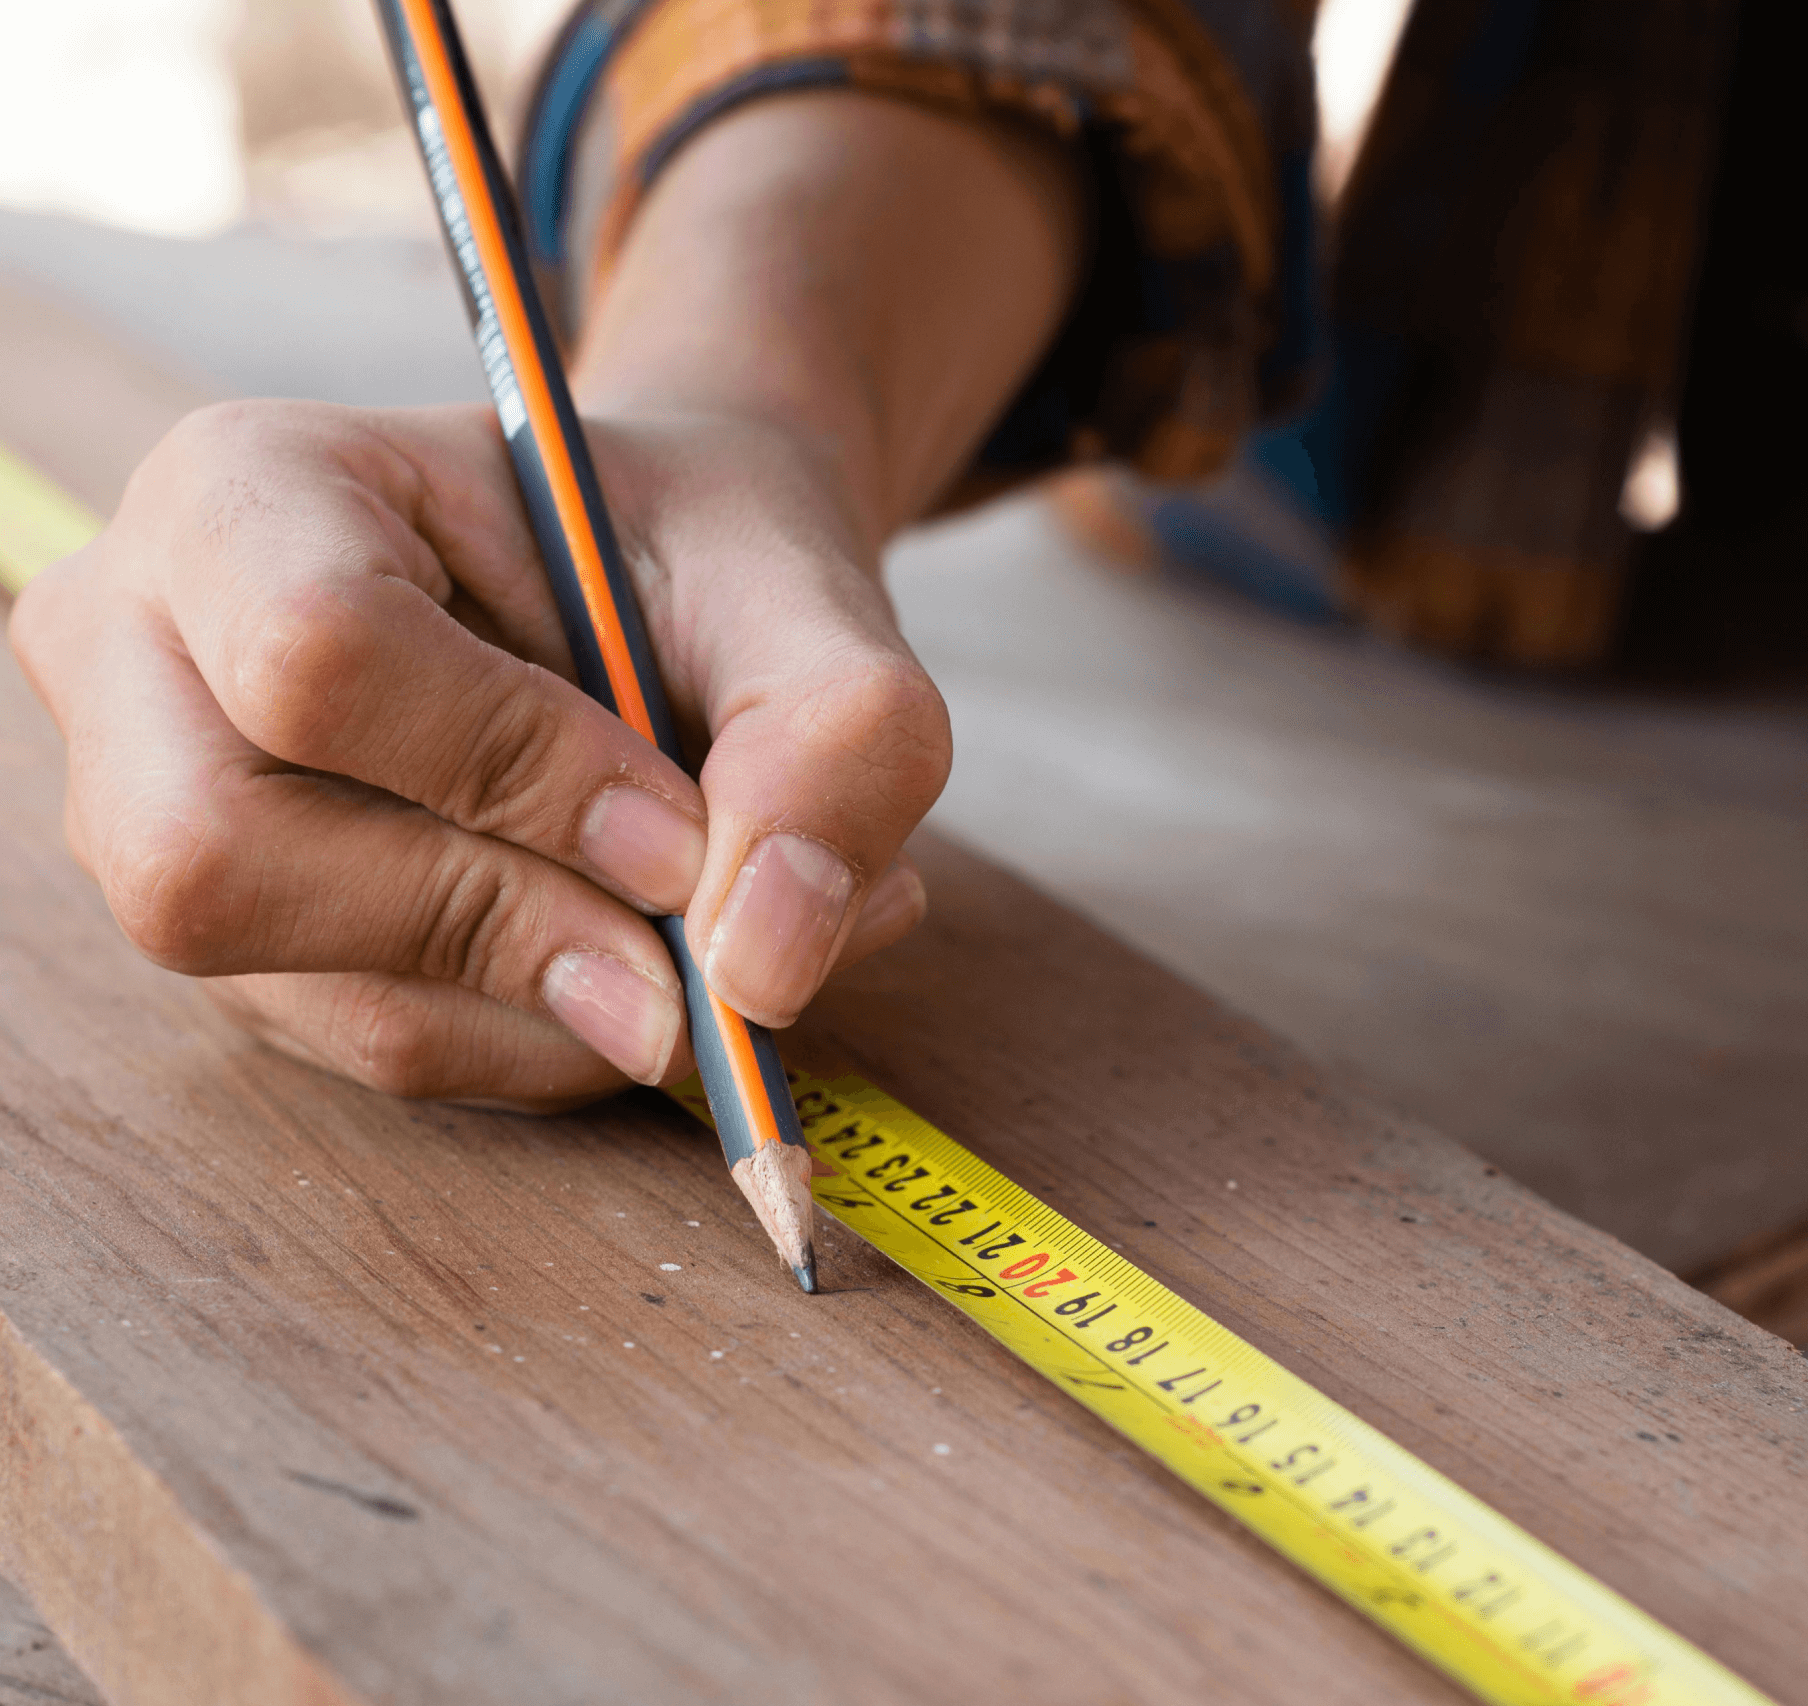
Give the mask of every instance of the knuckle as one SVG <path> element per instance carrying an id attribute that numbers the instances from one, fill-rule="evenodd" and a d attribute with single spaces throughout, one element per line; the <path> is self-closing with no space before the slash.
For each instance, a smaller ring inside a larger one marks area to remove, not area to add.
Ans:
<path id="1" fill-rule="evenodd" d="M 329 448 L 345 435 L 330 410 L 291 402 L 245 401 L 211 405 L 184 418 L 134 476 L 134 487 L 149 493 L 170 519 L 169 548 L 177 559 L 213 572 L 272 532 L 299 525 L 313 529 L 314 555 L 329 572 L 296 579 L 268 577 L 255 595 L 226 600 L 218 629 L 221 675 L 211 683 L 240 730 L 278 757 L 311 767 L 321 762 L 356 702 L 357 677 L 379 646 L 380 624 L 356 576 L 340 572 L 358 559 L 358 543 L 336 498 L 320 507 L 333 478 Z"/>
<path id="2" fill-rule="evenodd" d="M 236 400 L 209 404 L 183 415 L 164 435 L 134 473 L 128 488 L 146 485 L 167 486 L 172 477 L 209 479 L 224 461 L 236 462 L 241 454 L 247 430 L 255 424 L 259 404 Z"/>
<path id="3" fill-rule="evenodd" d="M 419 925 L 417 970 L 423 975 L 492 993 L 507 940 L 526 907 L 517 878 L 501 863 L 477 858 L 450 869 L 425 897 L 425 910 Z"/>
<path id="4" fill-rule="evenodd" d="M 529 827 L 522 821 L 545 778 L 551 773 L 559 748 L 572 732 L 554 705 L 532 690 L 508 693 L 498 714 L 486 719 L 467 758 L 453 770 L 447 784 L 447 797 L 438 809 L 445 816 L 474 832 L 492 834 L 511 828 L 518 832 Z"/>
<path id="5" fill-rule="evenodd" d="M 379 642 L 373 628 L 350 600 L 305 588 L 256 608 L 245 608 L 231 617 L 226 644 L 232 675 L 234 720 L 258 746 L 289 763 L 331 769 L 338 735 L 355 708 L 359 687 Z"/>
<path id="6" fill-rule="evenodd" d="M 348 997 L 335 1017 L 333 1053 L 345 1062 L 348 1073 L 373 1090 L 404 1098 L 426 1098 L 442 1092 L 448 1082 L 447 1066 L 435 1027 L 425 1024 L 417 1003 L 401 983 L 364 984 Z"/>
<path id="7" fill-rule="evenodd" d="M 945 702 L 926 671 L 914 659 L 889 652 L 866 655 L 835 671 L 813 697 L 807 711 L 810 736 L 839 746 L 865 769 L 867 785 L 889 809 L 913 821 L 929 808 L 946 783 L 952 760 L 952 734 Z"/>
<path id="8" fill-rule="evenodd" d="M 230 531 L 230 522 L 256 487 L 244 476 L 276 426 L 285 405 L 268 401 L 234 400 L 209 404 L 182 417 L 135 469 L 127 485 L 121 509 L 149 500 L 161 508 L 173 496 L 184 509 L 191 503 L 204 535 Z"/>
<path id="9" fill-rule="evenodd" d="M 177 471 L 207 489 L 216 485 L 222 470 L 233 470 L 255 461 L 274 445 L 294 440 L 297 436 L 329 425 L 352 412 L 328 405 L 299 400 L 246 398 L 221 400 L 204 405 L 183 416 L 156 446 L 147 462 L 166 474 Z"/>
<path id="10" fill-rule="evenodd" d="M 188 412 L 170 429 L 153 454 L 158 457 L 206 467 L 217 465 L 222 449 L 236 453 L 250 434 L 259 431 L 278 407 L 267 401 L 238 399 L 213 402 Z"/>
<path id="11" fill-rule="evenodd" d="M 142 814 L 116 824 L 108 842 L 101 873 L 103 894 L 126 936 L 143 955 L 166 968 L 191 975 L 207 975 L 227 968 L 238 929 L 234 915 L 235 859 L 221 834 L 197 828 L 179 816 Z"/>

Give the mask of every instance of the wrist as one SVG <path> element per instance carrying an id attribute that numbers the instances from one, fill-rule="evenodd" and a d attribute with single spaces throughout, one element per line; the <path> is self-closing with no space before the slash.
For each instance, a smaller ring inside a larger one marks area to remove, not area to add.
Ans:
<path id="1" fill-rule="evenodd" d="M 782 535 L 800 544 L 807 539 L 876 578 L 881 548 L 892 529 L 879 520 L 882 504 L 862 470 L 873 467 L 872 455 L 848 454 L 850 434 L 836 431 L 811 414 L 791 408 L 785 400 L 726 388 L 650 377 L 632 384 L 591 383 L 577 389 L 576 400 L 602 467 L 652 459 L 635 479 L 630 524 L 658 527 L 654 514 L 694 489 L 691 472 L 742 515 L 742 549 Z M 647 477 L 655 463 L 666 473 Z"/>

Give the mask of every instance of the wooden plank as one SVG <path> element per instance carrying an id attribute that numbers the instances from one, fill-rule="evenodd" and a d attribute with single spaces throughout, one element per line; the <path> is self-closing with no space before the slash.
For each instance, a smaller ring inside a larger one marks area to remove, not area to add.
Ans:
<path id="1" fill-rule="evenodd" d="M 69 1658 L 22 1594 L 8 1584 L 0 1581 L 0 1706 L 104 1706 L 98 1694 Z"/>
<path id="2" fill-rule="evenodd" d="M 389 1101 L 278 1060 L 224 1027 L 192 987 L 136 960 L 60 846 L 60 747 L 8 661 L 0 675 L 0 1207 L 0 1559 L 111 1700 L 124 1704 L 741 1701 L 1452 1701 L 1462 1697 L 842 1232 L 826 1241 L 826 1298 L 797 1294 L 725 1178 L 712 1141 L 652 1096 L 552 1122 Z M 919 937 L 833 986 L 794 1043 L 816 1064 L 852 1063 L 1092 1231 L 1786 1702 L 1799 1702 L 1808 1481 L 1808 1367 L 1785 1345 L 1512 1184 L 1457 1146 L 1361 1105 L 1263 1033 L 977 858 L 921 837 L 933 917 Z"/>
<path id="3" fill-rule="evenodd" d="M 597 1698 L 975 1701 L 1006 1689 L 1062 1700 L 1161 1699 L 1209 1681 L 1229 1701 L 1443 1700 L 1458 1696 L 842 1233 L 824 1252 L 833 1295 L 813 1302 L 789 1288 L 702 1134 L 652 1098 L 553 1122 L 388 1102 L 275 1059 L 224 1028 L 192 989 L 135 960 L 57 844 L 56 743 L 10 669 L 0 677 L 9 805 L 0 922 L 0 1214 L 12 1232 L 4 1262 L 4 1562 L 112 1699 L 135 1702 L 266 1699 L 548 1703 Z M 810 1022 L 815 1050 L 844 1056 L 1189 1297 L 1779 1695 L 1798 1700 L 1808 1370 L 1790 1349 L 1437 1139 L 1349 1104 L 1265 1036 L 975 858 L 926 840 L 936 918 L 918 940 L 834 990 Z"/>
<path id="4" fill-rule="evenodd" d="M 100 514 L 111 514 L 133 468 L 179 416 L 209 400 L 206 394 L 43 295 L 0 276 L 0 441 L 57 479 L 72 494 Z"/>
<path id="5" fill-rule="evenodd" d="M 1755 1236 L 1709 1267 L 1689 1275 L 1690 1281 L 1715 1299 L 1808 1352 L 1808 1221 L 1784 1229 Z"/>

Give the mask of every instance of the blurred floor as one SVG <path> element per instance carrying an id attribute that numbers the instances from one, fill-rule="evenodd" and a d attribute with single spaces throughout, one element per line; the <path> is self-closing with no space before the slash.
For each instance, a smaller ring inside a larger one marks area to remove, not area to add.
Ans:
<path id="1" fill-rule="evenodd" d="M 462 307 L 438 239 L 373 235 L 326 239 L 244 227 L 213 238 L 178 239 L 118 230 L 65 217 L 0 210 L 0 270 L 68 307 L 88 311 L 190 379 L 222 395 L 304 396 L 362 405 L 482 400 L 487 394 Z"/>
<path id="2" fill-rule="evenodd" d="M 1296 628 L 1195 589 L 1113 578 L 1082 561 L 1033 504 L 1013 503 L 904 541 L 890 571 L 907 630 L 949 698 L 956 726 L 957 769 L 935 819 L 1408 1111 L 1425 1116 L 1564 1206 L 1683 1271 L 1808 1213 L 1808 705 L 1780 700 L 1630 697 L 1477 678 L 1334 631 Z M 0 213 L 0 270 L 89 310 L 218 391 L 402 402 L 477 397 L 481 380 L 438 247 L 400 237 L 307 242 L 250 229 L 187 243 L 114 233 L 55 219 Z"/>

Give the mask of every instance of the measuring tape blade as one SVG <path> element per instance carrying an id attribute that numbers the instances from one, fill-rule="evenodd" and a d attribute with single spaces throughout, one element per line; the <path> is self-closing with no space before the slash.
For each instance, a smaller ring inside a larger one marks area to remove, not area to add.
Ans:
<path id="1" fill-rule="evenodd" d="M 98 517 L 24 461 L 0 445 L 0 587 L 15 595 L 42 569 L 86 544 L 102 526 Z"/>
<path id="2" fill-rule="evenodd" d="M 1485 1701 L 1502 1706 L 1775 1706 L 1718 1663 L 1054 1211 L 887 1094 L 860 1078 L 791 1075 L 803 1128 L 820 1167 L 813 1194 L 823 1210 L 969 1316 L 1023 1361 L 1114 1427 L 1302 1569 Z M 693 1080 L 672 1093 L 683 1106 L 707 1120 L 707 1105 Z"/>

